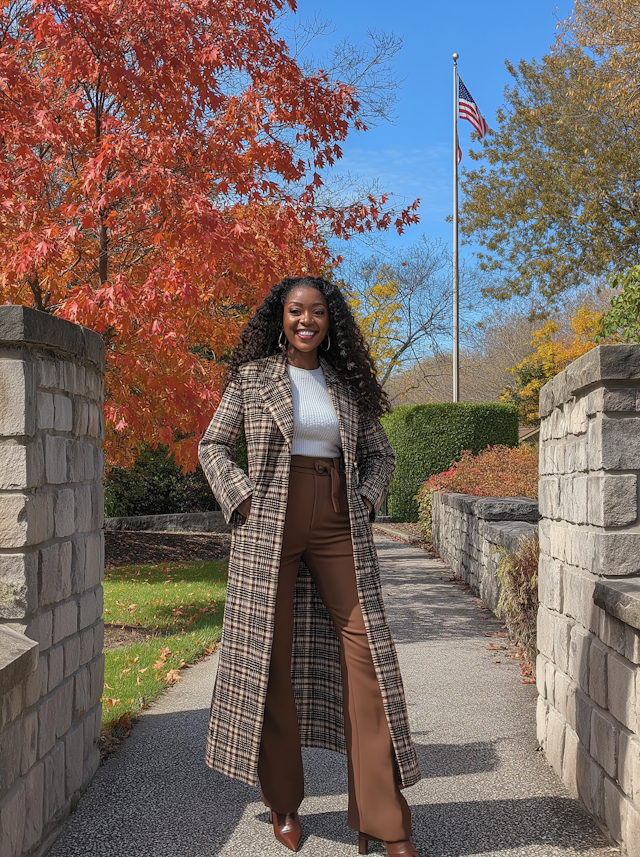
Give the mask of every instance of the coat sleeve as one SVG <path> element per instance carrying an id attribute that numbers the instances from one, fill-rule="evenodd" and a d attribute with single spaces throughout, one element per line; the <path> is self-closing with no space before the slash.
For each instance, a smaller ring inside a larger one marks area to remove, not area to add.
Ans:
<path id="1" fill-rule="evenodd" d="M 245 519 L 237 510 L 238 506 L 253 493 L 253 484 L 246 473 L 234 462 L 236 440 L 239 436 L 244 422 L 242 387 L 240 380 L 236 378 L 228 384 L 217 409 L 199 445 L 199 459 L 206 477 L 221 508 L 226 521 L 232 525 L 237 525 Z"/>
<path id="2" fill-rule="evenodd" d="M 373 507 L 370 517 L 371 522 L 375 520 L 376 513 L 382 502 L 391 480 L 395 466 L 396 457 L 379 420 L 366 420 L 359 423 L 356 457 L 359 478 L 358 489 L 363 498 L 369 500 Z"/>

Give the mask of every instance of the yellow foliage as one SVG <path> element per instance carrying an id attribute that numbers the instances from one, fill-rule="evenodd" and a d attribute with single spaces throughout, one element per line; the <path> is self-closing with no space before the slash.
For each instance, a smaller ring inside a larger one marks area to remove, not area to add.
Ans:
<path id="1" fill-rule="evenodd" d="M 501 396 L 501 400 L 514 402 L 518 407 L 521 420 L 528 424 L 534 424 L 539 420 L 538 407 L 540 390 L 548 381 L 568 366 L 573 361 L 596 346 L 595 338 L 599 330 L 599 323 L 603 313 L 589 309 L 584 303 L 570 321 L 572 333 L 563 333 L 559 325 L 554 321 L 549 320 L 538 330 L 534 333 L 531 343 L 533 351 L 511 371 L 517 378 L 516 384 L 507 388 Z"/>
<path id="2" fill-rule="evenodd" d="M 390 363 L 395 362 L 398 348 L 398 327 L 400 323 L 401 302 L 398 300 L 400 285 L 389 265 L 383 265 L 377 272 L 374 280 L 358 293 L 352 292 L 349 298 L 350 305 L 358 321 L 361 330 L 368 344 L 379 375 L 384 375 Z"/>

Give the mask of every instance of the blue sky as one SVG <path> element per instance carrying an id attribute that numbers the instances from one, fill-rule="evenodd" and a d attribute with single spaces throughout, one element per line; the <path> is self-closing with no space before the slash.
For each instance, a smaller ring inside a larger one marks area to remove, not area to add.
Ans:
<path id="1" fill-rule="evenodd" d="M 555 40 L 556 24 L 570 12 L 571 3 L 545 0 L 459 0 L 455 3 L 412 0 L 321 0 L 298 0 L 298 15 L 304 19 L 316 15 L 335 24 L 334 40 L 347 35 L 354 42 L 365 41 L 367 28 L 393 32 L 405 40 L 397 61 L 397 75 L 404 79 L 396 108 L 397 119 L 394 125 L 385 124 L 362 134 L 352 134 L 344 146 L 344 157 L 338 169 L 355 173 L 365 179 L 379 179 L 383 187 L 411 201 L 419 196 L 421 223 L 399 238 L 389 233 L 389 242 L 397 246 L 414 241 L 421 233 L 451 241 L 451 227 L 444 219 L 451 213 L 452 181 L 452 52 L 458 51 L 460 74 L 491 127 L 509 77 L 503 61 L 540 58 Z M 459 126 L 464 157 L 462 166 L 471 162 L 466 156 L 470 143 L 471 125 L 463 120 Z"/>

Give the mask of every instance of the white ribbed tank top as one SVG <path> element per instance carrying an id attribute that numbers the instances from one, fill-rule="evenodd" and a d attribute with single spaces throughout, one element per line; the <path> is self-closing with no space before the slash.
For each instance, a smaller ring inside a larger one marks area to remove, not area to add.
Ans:
<path id="1" fill-rule="evenodd" d="M 313 370 L 306 370 L 287 365 L 287 371 L 291 382 L 294 416 L 294 429 L 292 443 L 292 454 L 324 458 L 338 458 L 341 454 L 341 443 L 338 419 L 329 394 L 323 372 L 321 367 Z"/>

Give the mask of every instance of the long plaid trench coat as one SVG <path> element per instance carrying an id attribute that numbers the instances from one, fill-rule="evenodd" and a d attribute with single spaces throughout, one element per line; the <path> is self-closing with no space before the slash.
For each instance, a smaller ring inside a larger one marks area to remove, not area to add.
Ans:
<path id="1" fill-rule="evenodd" d="M 287 501 L 294 419 L 291 388 L 284 356 L 279 354 L 242 365 L 238 377 L 230 382 L 199 447 L 199 459 L 232 531 L 229 578 L 221 644 L 209 724 L 206 758 L 208 766 L 251 785 L 256 782 L 261 733 L 268 681 L 280 558 Z M 400 671 L 383 604 L 377 557 L 365 497 L 378 509 L 392 475 L 396 459 L 379 421 L 361 420 L 353 396 L 331 365 L 321 359 L 327 386 L 338 417 L 343 451 L 359 599 L 393 742 L 401 787 L 411 786 L 421 777 L 410 733 Z M 343 724 L 339 641 L 307 568 L 301 563 L 295 591 L 292 674 L 302 745 L 346 752 Z M 248 476 L 234 462 L 235 443 L 244 425 L 248 454 Z M 252 495 L 251 515 L 246 523 L 236 508 Z"/>

